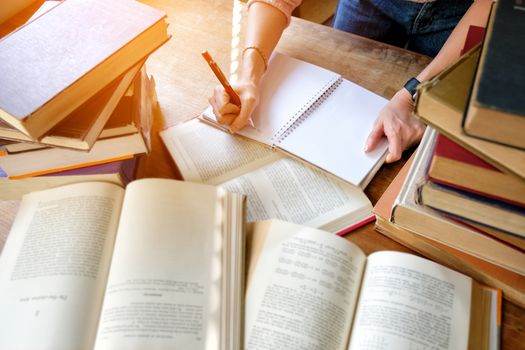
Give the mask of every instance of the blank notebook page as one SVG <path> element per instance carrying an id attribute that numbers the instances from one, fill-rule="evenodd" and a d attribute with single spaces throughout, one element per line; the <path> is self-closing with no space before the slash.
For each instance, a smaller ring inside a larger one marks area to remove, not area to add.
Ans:
<path id="1" fill-rule="evenodd" d="M 281 148 L 355 185 L 362 186 L 368 175 L 380 161 L 386 151 L 388 145 L 386 140 L 382 140 L 380 144 L 374 151 L 365 153 L 364 148 L 367 137 L 381 108 L 386 104 L 387 100 L 347 80 L 343 80 L 341 84 L 292 132 L 277 145 Z"/>
<path id="2" fill-rule="evenodd" d="M 268 69 L 261 82 L 259 104 L 252 116 L 256 129 L 248 127 L 242 130 L 240 134 L 267 144 L 273 144 L 272 136 L 280 130 L 288 121 L 313 102 L 324 86 L 337 79 L 337 74 L 325 69 L 275 52 L 270 61 Z"/>

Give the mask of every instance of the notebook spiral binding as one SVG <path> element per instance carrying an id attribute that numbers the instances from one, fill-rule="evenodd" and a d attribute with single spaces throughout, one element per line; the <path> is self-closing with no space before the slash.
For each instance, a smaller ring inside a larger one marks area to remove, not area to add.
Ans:
<path id="1" fill-rule="evenodd" d="M 332 79 L 316 94 L 284 124 L 271 138 L 272 148 L 276 147 L 281 142 L 288 136 L 305 120 L 325 101 L 342 82 L 344 80 L 340 75 Z"/>

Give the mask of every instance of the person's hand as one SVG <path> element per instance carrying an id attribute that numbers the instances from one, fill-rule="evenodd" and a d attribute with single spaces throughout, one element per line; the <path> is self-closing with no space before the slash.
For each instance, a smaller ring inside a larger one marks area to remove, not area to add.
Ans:
<path id="1" fill-rule="evenodd" d="M 425 125 L 413 115 L 413 102 L 408 91 L 401 89 L 394 96 L 380 112 L 365 145 L 365 151 L 367 152 L 372 150 L 376 147 L 383 136 L 387 137 L 389 146 L 386 161 L 388 163 L 394 162 L 400 159 L 403 151 L 409 147 L 419 142 L 425 129 Z"/>
<path id="2" fill-rule="evenodd" d="M 213 96 L 208 99 L 213 109 L 213 111 L 219 123 L 224 125 L 228 125 L 231 133 L 236 133 L 249 124 L 251 115 L 259 101 L 259 93 L 258 88 L 253 82 L 240 82 L 231 85 L 239 96 L 241 101 L 241 107 L 238 106 L 230 102 L 230 97 L 221 85 L 216 86 L 214 90 Z"/>

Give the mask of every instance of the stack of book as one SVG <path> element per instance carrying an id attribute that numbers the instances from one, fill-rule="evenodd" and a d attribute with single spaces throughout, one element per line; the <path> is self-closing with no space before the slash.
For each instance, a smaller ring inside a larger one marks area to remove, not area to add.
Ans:
<path id="1" fill-rule="evenodd" d="M 29 21 L 0 40 L 0 160 L 2 193 L 0 199 L 19 198 L 21 194 L 50 186 L 89 180 L 103 180 L 124 184 L 133 177 L 137 156 L 148 152 L 148 143 L 154 97 L 154 84 L 145 71 L 144 63 L 151 53 L 169 39 L 165 13 L 132 0 L 122 0 L 107 2 L 99 0 L 70 0 L 61 2 L 47 2 Z"/>
<path id="2" fill-rule="evenodd" d="M 397 181 L 375 208 L 378 230 L 425 255 L 454 267 L 486 283 L 503 289 L 505 296 L 520 305 L 525 305 L 525 151 L 512 147 L 465 134 L 463 120 L 468 111 L 468 103 L 478 85 L 476 78 L 480 49 L 474 48 L 463 56 L 453 65 L 420 88 L 416 105 L 416 115 L 430 125 L 413 160 Z"/>

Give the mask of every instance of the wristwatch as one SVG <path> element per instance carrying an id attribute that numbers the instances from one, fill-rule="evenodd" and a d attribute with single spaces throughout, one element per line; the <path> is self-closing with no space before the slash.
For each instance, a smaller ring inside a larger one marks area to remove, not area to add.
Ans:
<path id="1" fill-rule="evenodd" d="M 417 79 L 415 77 L 411 77 L 404 85 L 404 88 L 409 92 L 411 96 L 413 101 L 415 101 L 417 94 L 417 87 L 421 82 Z"/>

